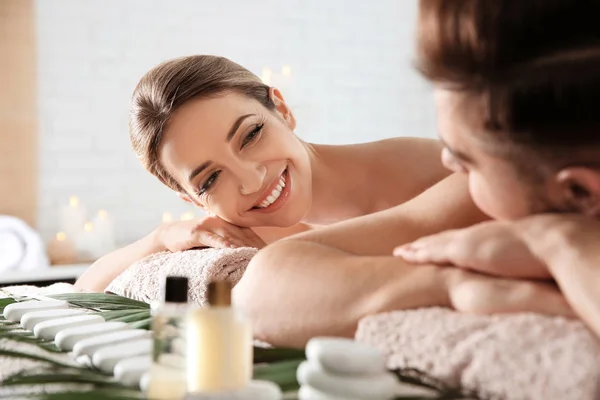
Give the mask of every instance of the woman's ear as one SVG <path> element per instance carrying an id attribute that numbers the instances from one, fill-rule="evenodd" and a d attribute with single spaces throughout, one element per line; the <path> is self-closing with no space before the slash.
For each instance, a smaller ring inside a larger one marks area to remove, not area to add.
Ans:
<path id="1" fill-rule="evenodd" d="M 589 216 L 594 217 L 600 216 L 600 171 L 585 167 L 571 167 L 561 170 L 556 176 L 556 181 L 561 196 L 571 209 L 575 210 L 579 213 Z"/>
<path id="2" fill-rule="evenodd" d="M 278 88 L 271 87 L 269 90 L 269 96 L 275 105 L 276 110 L 287 123 L 291 130 L 295 130 L 296 126 L 296 121 L 294 116 L 290 108 L 285 101 L 282 95 Z"/>

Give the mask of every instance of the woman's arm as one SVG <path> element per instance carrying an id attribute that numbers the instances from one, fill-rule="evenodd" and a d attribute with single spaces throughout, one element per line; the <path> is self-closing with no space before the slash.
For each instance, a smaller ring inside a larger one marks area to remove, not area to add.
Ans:
<path id="1" fill-rule="evenodd" d="M 352 337 L 361 318 L 378 312 L 427 306 L 451 306 L 448 286 L 457 275 L 463 274 L 462 270 L 456 269 L 423 266 L 416 268 L 392 257 L 358 257 L 331 247 L 304 241 L 279 241 L 260 252 L 253 258 L 244 276 L 234 289 L 235 302 L 251 321 L 255 337 L 277 346 L 303 347 L 312 336 L 337 336 Z"/>
<path id="2" fill-rule="evenodd" d="M 306 241 L 316 243 L 357 255 L 391 255 L 394 248 L 399 245 L 433 233 L 470 226 L 489 219 L 476 206 L 470 198 L 467 179 L 464 175 L 455 174 L 446 178 L 420 195 L 405 203 L 387 210 L 345 221 L 294 236 L 285 241 Z"/>
<path id="3" fill-rule="evenodd" d="M 152 254 L 167 250 L 174 252 L 200 247 L 228 248 L 235 247 L 250 247 L 261 248 L 265 246 L 265 241 L 251 229 L 239 227 L 228 223 L 217 217 L 210 216 L 187 221 L 178 221 L 162 225 L 146 237 L 130 245 L 106 255 L 94 263 L 78 280 L 75 285 L 77 289 L 88 291 L 103 291 L 112 280 L 134 263 Z"/>
<path id="4" fill-rule="evenodd" d="M 151 234 L 136 242 L 102 257 L 92 264 L 81 276 L 75 284 L 75 288 L 82 291 L 101 292 L 119 275 L 134 263 L 152 254 L 167 250 L 160 242 L 156 230 Z"/>
<path id="5" fill-rule="evenodd" d="M 519 232 L 533 253 L 545 263 L 570 305 L 584 322 L 600 337 L 600 222 L 589 217 L 579 216 L 547 215 L 531 217 L 519 223 Z"/>

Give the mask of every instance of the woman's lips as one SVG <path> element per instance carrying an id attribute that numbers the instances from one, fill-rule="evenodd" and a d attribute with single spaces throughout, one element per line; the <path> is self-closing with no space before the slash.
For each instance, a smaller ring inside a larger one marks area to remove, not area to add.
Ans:
<path id="1" fill-rule="evenodd" d="M 264 204 L 265 201 L 269 203 L 266 207 L 256 206 L 250 210 L 254 212 L 269 213 L 276 211 L 282 207 L 285 203 L 289 197 L 291 189 L 291 179 L 287 169 L 281 174 L 279 179 L 273 183 L 269 189 L 263 197 L 257 204 Z M 270 201 L 269 196 L 273 196 L 273 192 L 274 190 L 278 191 L 280 195 L 272 202 Z M 281 183 L 282 177 L 284 185 L 280 192 L 278 190 L 277 187 Z"/>

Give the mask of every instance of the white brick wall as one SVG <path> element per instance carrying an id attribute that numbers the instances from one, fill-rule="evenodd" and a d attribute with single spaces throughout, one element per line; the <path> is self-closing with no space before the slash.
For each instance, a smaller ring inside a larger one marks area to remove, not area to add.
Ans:
<path id="1" fill-rule="evenodd" d="M 177 56 L 202 53 L 224 55 L 259 74 L 266 65 L 275 70 L 288 63 L 296 80 L 292 102 L 297 105 L 298 135 L 309 141 L 336 143 L 362 142 L 393 136 L 434 136 L 433 108 L 428 87 L 413 70 L 411 63 L 416 0 L 222 0 L 36 0 L 39 73 L 39 104 L 41 141 L 39 227 L 45 239 L 57 231 L 57 209 L 71 195 L 78 195 L 89 210 L 107 209 L 116 221 L 119 244 L 128 243 L 144 235 L 157 225 L 163 212 L 168 211 L 178 215 L 191 209 L 140 167 L 130 148 L 127 130 L 129 97 L 136 83 L 143 73 L 160 61 Z"/>

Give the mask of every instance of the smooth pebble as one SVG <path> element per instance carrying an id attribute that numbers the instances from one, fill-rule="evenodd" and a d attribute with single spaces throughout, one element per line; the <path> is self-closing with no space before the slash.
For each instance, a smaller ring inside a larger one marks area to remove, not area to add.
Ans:
<path id="1" fill-rule="evenodd" d="M 54 309 L 65 309 L 69 308 L 69 304 L 65 301 L 55 300 L 47 300 L 41 301 L 31 300 L 15 303 L 13 303 L 6 306 L 3 313 L 4 318 L 13 322 L 20 322 L 23 315 L 29 312 Z"/>
<path id="2" fill-rule="evenodd" d="M 337 396 L 342 398 L 346 398 L 350 397 L 367 400 L 385 400 L 393 398 L 399 383 L 396 377 L 390 373 L 386 372 L 380 374 L 361 377 L 362 376 L 335 375 L 320 366 L 309 361 L 304 361 L 299 367 L 297 371 L 297 379 L 300 384 L 309 386 L 329 395 Z"/>
<path id="3" fill-rule="evenodd" d="M 36 325 L 33 332 L 36 337 L 46 340 L 53 340 L 58 333 L 63 330 L 74 327 L 98 324 L 106 322 L 100 315 L 92 315 L 81 315 L 45 321 Z"/>
<path id="4" fill-rule="evenodd" d="M 123 360 L 117 363 L 114 368 L 114 375 L 117 380 L 123 384 L 131 387 L 139 385 L 140 380 L 145 373 L 148 372 L 152 363 L 152 355 L 144 355 Z"/>
<path id="5" fill-rule="evenodd" d="M 20 321 L 22 327 L 26 330 L 33 331 L 36 325 L 42 322 L 50 320 L 85 314 L 87 310 L 81 309 L 77 309 L 73 308 L 71 309 L 55 309 L 29 312 L 23 315 Z"/>
<path id="6" fill-rule="evenodd" d="M 120 361 L 132 357 L 151 354 L 153 342 L 150 338 L 119 344 L 113 346 L 105 347 L 98 350 L 92 355 L 92 362 L 95 367 L 106 373 L 112 374 L 115 366 Z"/>
<path id="7" fill-rule="evenodd" d="M 151 332 L 143 329 L 133 329 L 114 332 L 81 340 L 81 341 L 75 344 L 73 351 L 75 357 L 85 356 L 92 357 L 96 351 L 106 347 L 138 340 L 151 337 Z"/>
<path id="8" fill-rule="evenodd" d="M 320 337 L 311 339 L 306 346 L 306 356 L 309 361 L 318 363 L 325 369 L 335 374 L 358 376 L 377 375 L 387 371 L 384 358 L 381 352 L 377 349 L 369 346 L 349 339 Z"/>
<path id="9" fill-rule="evenodd" d="M 299 390 L 297 396 L 298 400 L 361 400 L 350 397 L 341 397 L 333 395 L 328 394 L 320 391 L 307 385 L 302 385 Z"/>
<path id="10" fill-rule="evenodd" d="M 127 323 L 112 321 L 93 325 L 72 327 L 61 331 L 55 337 L 55 343 L 59 349 L 67 351 L 73 350 L 75 344 L 85 339 L 113 332 L 126 330 L 131 328 Z"/>

